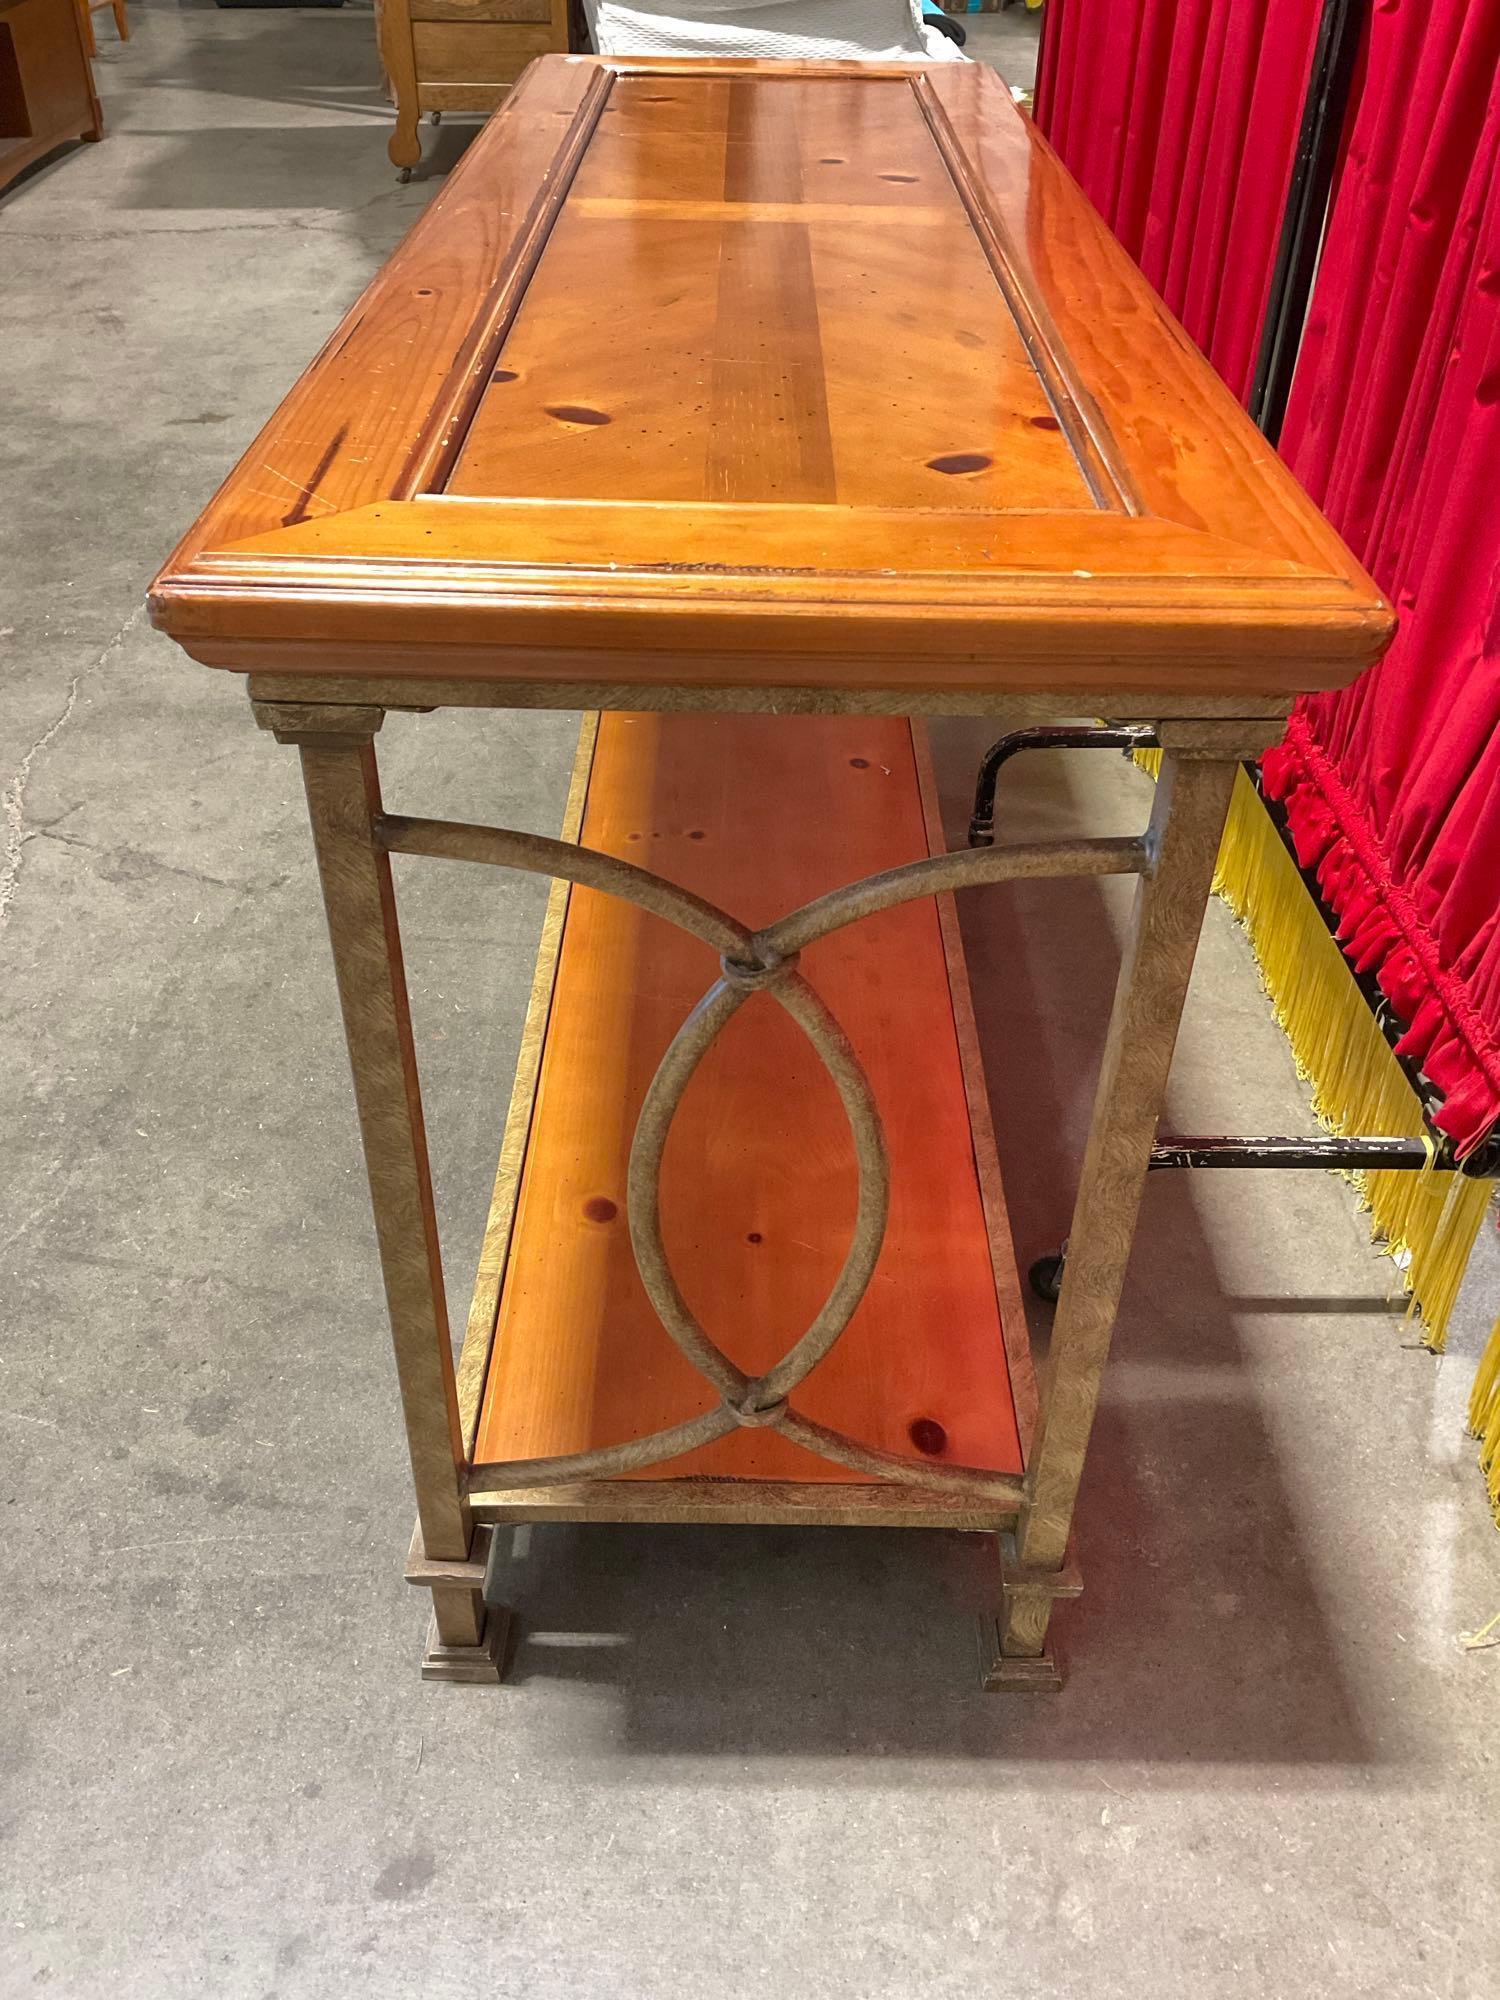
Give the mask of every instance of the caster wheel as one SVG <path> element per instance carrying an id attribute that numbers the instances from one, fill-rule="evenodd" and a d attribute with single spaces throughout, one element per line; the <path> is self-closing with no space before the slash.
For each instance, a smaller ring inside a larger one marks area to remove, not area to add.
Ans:
<path id="1" fill-rule="evenodd" d="M 398 176 L 398 180 L 399 184 L 404 185 L 408 184 L 412 178 L 412 170 L 409 166 L 399 169 Z"/>
<path id="2" fill-rule="evenodd" d="M 1059 1298 L 1065 1267 L 1065 1256 L 1061 1253 L 1053 1253 L 1038 1258 L 1031 1263 L 1028 1270 L 1028 1282 L 1034 1294 L 1046 1303 L 1056 1304 Z"/>
<path id="3" fill-rule="evenodd" d="M 439 126 L 441 122 L 442 114 L 441 110 L 435 110 L 430 113 L 430 122 L 433 127 Z"/>

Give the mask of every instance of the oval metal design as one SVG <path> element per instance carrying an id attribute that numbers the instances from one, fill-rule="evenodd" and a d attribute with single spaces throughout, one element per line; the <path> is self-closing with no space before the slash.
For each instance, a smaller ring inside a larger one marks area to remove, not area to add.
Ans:
<path id="1" fill-rule="evenodd" d="M 692 1077 L 714 1039 L 753 990 L 722 978 L 689 1015 L 664 1055 L 641 1108 L 631 1152 L 627 1188 L 627 1211 L 638 1269 L 653 1304 L 679 1349 L 714 1383 L 741 1423 L 783 1423 L 769 1415 L 827 1352 L 849 1322 L 871 1280 L 882 1247 L 889 1210 L 889 1163 L 878 1113 L 863 1070 L 839 1024 L 789 960 L 770 968 L 766 989 L 800 1027 L 832 1078 L 850 1123 L 859 1171 L 859 1195 L 852 1241 L 838 1277 L 811 1325 L 775 1367 L 757 1379 L 749 1379 L 718 1347 L 689 1308 L 670 1268 L 660 1226 L 660 1171 L 673 1120 Z"/>
<path id="2" fill-rule="evenodd" d="M 617 857 L 552 838 L 480 825 L 387 816 L 377 823 L 377 836 L 386 849 L 507 866 L 611 893 L 671 922 L 720 952 L 722 976 L 692 1010 L 663 1056 L 640 1111 L 627 1176 L 627 1217 L 641 1282 L 671 1339 L 720 1394 L 719 1407 L 650 1435 L 583 1453 L 474 1465 L 469 1488 L 521 1490 L 635 1471 L 711 1443 L 743 1425 L 771 1428 L 813 1454 L 883 1480 L 979 1499 L 1018 1504 L 1024 1489 L 1016 1476 L 886 1452 L 805 1418 L 786 1400 L 846 1329 L 875 1273 L 889 1212 L 889 1160 L 869 1080 L 836 1019 L 795 967 L 803 946 L 878 911 L 934 894 L 1005 880 L 1138 873 L 1150 866 L 1150 849 L 1143 839 L 1089 839 L 990 847 L 932 856 L 838 888 L 755 933 L 707 900 Z M 855 1227 L 843 1266 L 813 1323 L 771 1369 L 752 1379 L 727 1356 L 691 1311 L 670 1267 L 660 1227 L 660 1169 L 675 1114 L 696 1069 L 723 1027 L 756 991 L 775 999 L 803 1031 L 839 1091 L 854 1142 L 860 1182 Z"/>

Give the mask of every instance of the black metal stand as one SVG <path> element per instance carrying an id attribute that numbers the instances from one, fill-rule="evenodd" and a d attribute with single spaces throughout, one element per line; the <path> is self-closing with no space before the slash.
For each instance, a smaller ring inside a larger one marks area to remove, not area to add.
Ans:
<path id="1" fill-rule="evenodd" d="M 1250 415 L 1273 445 L 1280 435 L 1317 266 L 1329 200 L 1368 0 L 1324 0 L 1261 338 L 1257 366 L 1248 405 Z"/>
<path id="2" fill-rule="evenodd" d="M 1500 1174 L 1500 1127 L 1459 1160 L 1450 1138 L 1433 1123 L 1443 1097 L 1412 1061 L 1396 1049 L 1407 1028 L 1372 978 L 1362 978 L 1349 969 L 1420 1101 L 1427 1130 L 1423 1136 L 1168 1136 L 1154 1145 L 1149 1163 L 1151 1170 L 1310 1169 L 1345 1171 L 1420 1171 L 1429 1166 L 1482 1179 Z M 992 845 L 997 775 L 1009 758 L 1027 749 L 1115 747 L 1132 756 L 1138 749 L 1159 747 L 1150 727 L 1128 725 L 1021 728 L 1002 737 L 987 752 L 980 766 L 969 834 L 970 846 Z M 1053 1304 L 1059 1297 L 1067 1245 L 1038 1258 L 1029 1266 L 1028 1279 L 1035 1294 Z M 1335 918 L 1321 899 L 1315 876 L 1298 866 L 1308 893 L 1334 938 L 1338 938 Z M 1295 860 L 1283 812 L 1262 795 L 1273 825 Z M 1245 767 L 1253 783 L 1258 779 L 1254 766 Z"/>
<path id="3" fill-rule="evenodd" d="M 1354 72 L 1370 0 L 1324 0 L 1249 403 L 1249 413 L 1273 445 L 1280 435 L 1313 285 Z M 1500 1127 L 1459 1161 L 1450 1140 L 1433 1122 L 1443 1097 L 1398 1045 L 1407 1030 L 1374 978 L 1349 971 L 1421 1103 L 1427 1132 L 1423 1137 L 1170 1137 L 1155 1145 L 1149 1165 L 1156 1170 L 1318 1168 L 1351 1171 L 1420 1171 L 1429 1165 L 1485 1179 L 1500 1174 Z M 996 742 L 981 762 L 968 840 L 977 847 L 992 844 L 997 773 L 1007 758 L 1026 748 L 1117 747 L 1129 753 L 1157 745 L 1150 729 L 1113 726 L 1017 730 Z M 1034 1292 L 1051 1303 L 1059 1297 L 1067 1244 L 1033 1262 L 1028 1275 Z M 1339 933 L 1312 873 L 1297 866 L 1310 896 L 1336 941 Z M 1288 851 L 1296 858 L 1281 809 L 1262 794 L 1262 801 Z"/>
<path id="4" fill-rule="evenodd" d="M 1050 725 L 1018 729 L 1001 737 L 986 754 L 980 764 L 968 837 L 971 848 L 993 845 L 994 800 L 999 769 L 1011 757 L 1026 749 L 1112 747 L 1132 756 L 1137 750 L 1159 748 L 1159 738 L 1149 725 Z"/>

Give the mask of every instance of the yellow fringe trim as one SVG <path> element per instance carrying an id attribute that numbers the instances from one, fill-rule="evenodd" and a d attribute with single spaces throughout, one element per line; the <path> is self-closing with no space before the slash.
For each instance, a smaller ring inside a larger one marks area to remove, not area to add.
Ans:
<path id="1" fill-rule="evenodd" d="M 1422 1137 L 1425 1130 L 1420 1104 L 1381 1032 L 1254 787 L 1242 772 L 1236 785 L 1214 885 L 1246 928 L 1277 1018 L 1288 1038 L 1300 1076 L 1311 1085 L 1315 1113 L 1335 1134 Z M 1421 1172 L 1373 1172 L 1350 1175 L 1372 1217 L 1372 1232 L 1396 1263 L 1427 1345 L 1440 1352 L 1464 1272 L 1490 1200 L 1493 1182 L 1429 1168 Z M 1500 1332 L 1499 1327 L 1485 1363 L 1490 1382 L 1484 1409 L 1492 1486 L 1500 1489 Z M 1144 751 L 1137 761 L 1155 774 L 1161 753 Z"/>
<path id="2" fill-rule="evenodd" d="M 1472 1388 L 1468 1416 L 1470 1432 L 1480 1440 L 1479 1464 L 1486 1480 L 1490 1501 L 1496 1520 L 1500 1525 L 1500 1320 L 1497 1320 Z"/>

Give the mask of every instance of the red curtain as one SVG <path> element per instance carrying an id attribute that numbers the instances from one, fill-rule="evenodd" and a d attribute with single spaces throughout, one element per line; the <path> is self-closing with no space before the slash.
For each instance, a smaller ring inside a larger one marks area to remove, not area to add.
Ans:
<path id="1" fill-rule="evenodd" d="M 1250 391 L 1321 10 L 1317 0 L 1048 0 L 1036 101 L 1037 121 L 1121 241 L 1243 402 Z"/>
<path id="2" fill-rule="evenodd" d="M 1284 800 L 1303 865 L 1315 864 L 1351 960 L 1376 975 L 1410 1029 L 1403 1046 L 1448 1097 L 1438 1121 L 1466 1149 L 1500 1117 L 1500 176 L 1500 0 L 1378 0 L 1373 10 L 1311 310 L 1281 444 L 1284 456 L 1397 605 L 1401 629 L 1388 658 L 1348 690 L 1299 702 L 1284 743 L 1263 764 L 1268 791 Z"/>

